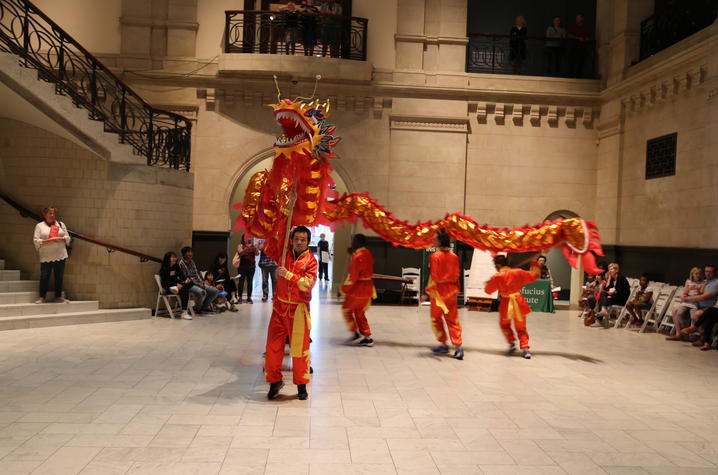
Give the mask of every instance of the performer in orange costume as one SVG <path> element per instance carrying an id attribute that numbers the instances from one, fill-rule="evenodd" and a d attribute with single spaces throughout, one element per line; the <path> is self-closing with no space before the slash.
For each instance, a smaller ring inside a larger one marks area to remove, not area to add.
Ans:
<path id="1" fill-rule="evenodd" d="M 346 343 L 356 343 L 361 346 L 373 346 L 374 342 L 371 335 L 371 331 L 365 313 L 371 304 L 372 298 L 376 298 L 375 288 L 372 280 L 374 259 L 370 251 L 364 247 L 366 243 L 366 237 L 362 234 L 357 234 L 353 236 L 351 249 L 352 253 L 350 271 L 340 291 L 346 296 L 342 309 L 348 329 L 354 334 Z"/>
<path id="2" fill-rule="evenodd" d="M 298 387 L 298 398 L 303 401 L 309 397 L 306 388 L 310 375 L 310 356 L 309 352 L 311 321 L 309 311 L 309 303 L 311 299 L 311 291 L 316 281 L 318 267 L 316 259 L 308 247 L 311 236 L 310 230 L 303 226 L 298 226 L 291 233 L 291 248 L 287 254 L 284 266 L 277 268 L 277 284 L 272 313 L 267 335 L 265 368 L 266 380 L 271 384 L 267 399 L 275 399 L 283 385 L 281 369 L 286 341 L 289 340 L 293 371 L 293 381 Z"/>
<path id="3" fill-rule="evenodd" d="M 522 349 L 524 358 L 530 359 L 531 355 L 529 347 L 529 336 L 526 329 L 526 316 L 530 313 L 531 309 L 521 293 L 521 289 L 525 285 L 535 281 L 540 275 L 541 267 L 536 261 L 540 254 L 536 254 L 532 259 L 534 260 L 529 271 L 517 268 L 508 267 L 506 256 L 501 255 L 494 257 L 493 261 L 498 273 L 493 275 L 485 285 L 485 292 L 489 294 L 498 291 L 501 298 L 499 308 L 500 319 L 499 324 L 509 344 L 508 354 L 516 351 L 515 337 L 511 325 L 512 319 Z"/>
<path id="4" fill-rule="evenodd" d="M 464 354 L 461 335 L 462 329 L 459 321 L 456 297 L 459 291 L 459 279 L 460 269 L 457 255 L 449 250 L 450 237 L 442 228 L 434 238 L 434 246 L 439 249 L 429 256 L 430 279 L 425 291 L 429 295 L 431 304 L 430 310 L 432 327 L 437 339 L 442 344 L 431 350 L 436 354 L 446 354 L 450 351 L 447 342 L 447 334 L 443 324 L 445 320 L 452 343 L 455 347 L 454 359 L 463 360 Z"/>

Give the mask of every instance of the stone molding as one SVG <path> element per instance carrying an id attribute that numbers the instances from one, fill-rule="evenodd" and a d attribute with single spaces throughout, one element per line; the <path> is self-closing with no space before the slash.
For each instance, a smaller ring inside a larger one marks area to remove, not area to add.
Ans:
<path id="1" fill-rule="evenodd" d="M 565 125 L 570 128 L 575 128 L 579 120 L 583 127 L 591 128 L 597 115 L 597 109 L 591 106 L 574 106 L 531 104 L 514 104 L 498 102 L 480 102 L 469 105 L 471 110 L 475 109 L 479 124 L 486 124 L 490 116 L 493 117 L 495 124 L 504 125 L 507 118 L 511 119 L 514 125 L 523 125 L 526 118 L 532 127 L 540 127 L 543 118 L 550 127 L 559 127 L 562 118 Z"/>
<path id="2" fill-rule="evenodd" d="M 445 117 L 412 115 L 390 114 L 390 128 L 393 130 L 404 130 L 427 131 L 457 133 L 469 133 L 469 123 L 468 118 Z"/>
<path id="3" fill-rule="evenodd" d="M 435 36 L 399 34 L 395 34 L 395 41 L 401 42 L 417 43 L 439 45 L 464 45 L 468 44 L 468 37 Z"/>
<path id="4" fill-rule="evenodd" d="M 198 31 L 199 27 L 199 23 L 193 22 L 170 20 L 164 20 L 142 17 L 136 17 L 120 16 L 120 24 L 123 26 L 137 26 L 159 28 L 184 29 L 194 31 Z"/>
<path id="5" fill-rule="evenodd" d="M 628 113 L 639 112 L 646 109 L 664 102 L 673 97 L 679 97 L 704 83 L 706 76 L 706 65 L 701 65 L 692 67 L 682 72 L 674 74 L 671 76 L 666 76 L 653 82 L 653 83 L 631 93 L 621 97 L 621 103 Z M 710 92 L 706 99 L 710 100 Z"/>

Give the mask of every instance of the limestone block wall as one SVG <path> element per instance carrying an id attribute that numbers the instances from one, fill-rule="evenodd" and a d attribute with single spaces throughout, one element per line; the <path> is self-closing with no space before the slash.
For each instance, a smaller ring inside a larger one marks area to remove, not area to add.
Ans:
<path id="1" fill-rule="evenodd" d="M 149 167 L 108 162 L 73 143 L 41 129 L 8 119 L 0 119 L 0 189 L 27 207 L 39 213 L 47 205 L 57 206 L 60 216 L 68 228 L 82 234 L 161 258 L 168 249 L 178 252 L 181 246 L 191 244 L 193 176 L 185 172 Z M 65 287 L 69 299 L 99 300 L 102 308 L 153 306 L 157 290 L 153 276 L 159 269 L 159 264 L 152 262 L 141 263 L 138 258 L 117 252 L 109 254 L 104 248 L 76 239 L 66 268 Z M 34 279 L 39 278 L 39 261 L 31 239 L 36 222 L 22 217 L 3 201 L 0 205 L 0 221 L 4 236 L 0 241 L 0 254 L 8 263 L 9 267 L 21 269 L 25 276 Z"/>

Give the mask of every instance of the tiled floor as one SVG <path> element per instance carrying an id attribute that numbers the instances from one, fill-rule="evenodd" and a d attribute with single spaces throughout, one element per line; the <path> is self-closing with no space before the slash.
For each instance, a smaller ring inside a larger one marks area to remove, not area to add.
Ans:
<path id="1" fill-rule="evenodd" d="M 285 400 L 268 402 L 262 372 L 262 353 L 270 304 L 243 305 L 240 312 L 186 321 L 164 319 L 0 332 L 0 473 L 165 474 L 359 473 L 612 474 L 718 473 L 718 352 L 704 352 L 652 335 L 584 328 L 572 312 L 530 316 L 529 328 L 535 353 L 531 361 L 505 356 L 496 314 L 462 312 L 466 353 L 464 362 L 429 354 L 428 347 L 433 344 L 427 308 L 373 307 L 369 315 L 377 343 L 373 349 L 341 346 L 346 335 L 338 305 L 329 302 L 313 308 L 313 363 L 315 374 L 308 402 L 293 399 L 294 385 L 284 387 Z"/>

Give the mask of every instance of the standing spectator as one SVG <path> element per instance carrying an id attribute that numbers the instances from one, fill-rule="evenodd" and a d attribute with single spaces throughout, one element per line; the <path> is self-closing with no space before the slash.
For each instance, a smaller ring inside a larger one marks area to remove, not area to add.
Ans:
<path id="1" fill-rule="evenodd" d="M 269 281 L 271 278 L 272 288 L 272 295 L 274 298 L 276 285 L 276 276 L 277 264 L 264 252 L 266 243 L 263 241 L 259 243 L 258 247 L 260 254 L 259 266 L 262 274 L 262 290 L 263 294 L 262 301 L 267 302 L 269 295 Z"/>
<path id="2" fill-rule="evenodd" d="M 178 264 L 178 257 L 174 252 L 170 251 L 165 254 L 162 261 L 161 268 L 159 273 L 163 292 L 168 293 L 175 293 L 179 294 L 181 303 L 181 318 L 187 320 L 192 320 L 192 316 L 187 312 L 187 308 L 189 297 L 189 288 L 193 285 L 190 279 L 184 276 Z"/>
<path id="3" fill-rule="evenodd" d="M 566 36 L 571 40 L 570 49 L 569 73 L 572 77 L 579 78 L 583 78 L 583 68 L 586 58 L 590 40 L 590 33 L 588 28 L 584 23 L 584 14 L 577 14 L 575 18 L 575 23 L 569 27 Z"/>
<path id="4" fill-rule="evenodd" d="M 608 310 L 612 305 L 624 306 L 630 295 L 630 286 L 626 278 L 619 274 L 620 268 L 617 263 L 612 263 L 608 265 L 608 274 L 602 287 L 598 302 L 598 321 L 590 325 L 598 327 L 603 326 L 603 320 L 608 320 Z"/>
<path id="5" fill-rule="evenodd" d="M 285 54 L 290 55 L 294 55 L 298 38 L 299 26 L 299 12 L 294 2 L 290 1 L 282 10 L 283 16 L 284 14 Z"/>
<path id="6" fill-rule="evenodd" d="M 695 318 L 698 318 L 699 311 L 702 315 L 702 310 L 709 308 L 715 305 L 718 294 L 718 279 L 716 279 L 716 266 L 712 264 L 704 266 L 705 283 L 701 294 L 693 296 L 682 296 L 681 301 L 685 303 L 695 303 L 698 309 Z M 683 331 L 674 336 L 676 337 L 686 335 Z M 671 338 L 675 340 L 679 338 Z"/>
<path id="7" fill-rule="evenodd" d="M 56 220 L 56 207 L 46 207 L 43 211 L 44 220 L 38 223 L 35 228 L 33 238 L 34 245 L 39 254 L 40 262 L 39 298 L 34 303 L 39 304 L 45 303 L 45 299 L 51 274 L 54 273 L 55 283 L 54 289 L 55 295 L 55 302 L 62 303 L 68 302 L 63 295 L 63 282 L 65 263 L 68 257 L 67 247 L 72 240 L 64 224 Z"/>
<path id="8" fill-rule="evenodd" d="M 513 74 L 520 74 L 523 62 L 526 58 L 526 44 L 525 39 L 527 35 L 527 30 L 525 18 L 522 16 L 517 16 L 515 20 L 515 24 L 510 31 L 510 59 L 512 63 L 513 70 Z"/>
<path id="9" fill-rule="evenodd" d="M 252 304 L 252 292 L 253 282 L 256 266 L 256 257 L 259 252 L 254 245 L 252 238 L 249 238 L 245 244 L 245 236 L 243 235 L 240 243 L 237 247 L 237 251 L 232 261 L 233 266 L 237 267 L 239 275 L 239 282 L 237 286 L 237 296 L 241 303 L 245 284 L 247 289 L 247 303 Z"/>
<path id="10" fill-rule="evenodd" d="M 681 333 L 682 328 L 684 328 L 684 322 L 688 321 L 695 322 L 696 318 L 695 314 L 698 307 L 695 302 L 682 301 L 686 297 L 692 297 L 703 294 L 705 283 L 703 270 L 699 267 L 693 267 L 690 272 L 689 278 L 685 283 L 681 298 L 681 303 L 673 308 L 672 313 L 672 320 L 674 324 L 674 335 L 665 338 L 670 341 L 680 341 L 684 339 Z"/>
<path id="11" fill-rule="evenodd" d="M 326 56 L 328 46 L 329 47 L 331 57 L 339 58 L 339 46 L 341 42 L 342 22 L 342 6 L 335 0 L 326 0 L 320 9 L 322 16 L 322 30 L 321 34 L 322 48 L 322 56 Z"/>
<path id="12" fill-rule="evenodd" d="M 545 35 L 547 39 L 545 43 L 545 54 L 546 74 L 550 76 L 560 76 L 562 67 L 563 43 L 566 36 L 566 30 L 563 28 L 560 17 L 554 17 L 552 21 L 552 25 L 547 28 Z"/>
<path id="13" fill-rule="evenodd" d="M 211 313 L 211 305 L 217 297 L 219 292 L 214 286 L 206 286 L 198 271 L 193 259 L 193 250 L 189 245 L 181 249 L 182 258 L 179 262 L 179 266 L 182 273 L 192 284 L 188 291 L 194 295 L 195 305 L 195 313 Z"/>
<path id="14" fill-rule="evenodd" d="M 230 277 L 230 273 L 228 267 L 228 258 L 226 253 L 220 251 L 216 257 L 209 272 L 214 276 L 214 285 L 220 292 L 224 291 L 230 296 L 228 309 L 231 311 L 238 311 L 233 305 L 240 303 L 237 298 L 237 291 L 235 281 Z"/>
<path id="15" fill-rule="evenodd" d="M 649 311 L 652 305 L 654 290 L 649 285 L 650 282 L 648 276 L 644 274 L 639 279 L 639 286 L 634 295 L 632 300 L 626 304 L 626 309 L 628 312 L 634 319 L 633 323 L 637 325 L 643 325 L 643 310 Z"/>
<path id="16" fill-rule="evenodd" d="M 301 24 L 301 29 L 302 43 L 305 56 L 314 56 L 314 49 L 317 43 L 317 36 L 319 7 L 314 0 L 304 0 L 300 10 L 301 14 L 300 20 Z"/>
<path id="17" fill-rule="evenodd" d="M 286 32 L 285 25 L 286 21 L 285 14 L 281 9 L 272 13 L 269 17 L 270 23 L 269 22 L 270 34 L 270 54 L 277 54 L 278 47 L 278 43 L 286 38 Z"/>
<path id="18" fill-rule="evenodd" d="M 329 280 L 328 275 L 328 266 L 330 258 L 329 248 L 329 244 L 325 238 L 325 234 L 322 233 L 318 242 L 317 249 L 318 258 L 319 266 L 319 271 L 318 278 L 319 280 L 323 279 L 327 281 Z"/>

